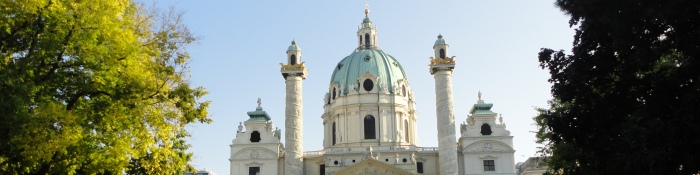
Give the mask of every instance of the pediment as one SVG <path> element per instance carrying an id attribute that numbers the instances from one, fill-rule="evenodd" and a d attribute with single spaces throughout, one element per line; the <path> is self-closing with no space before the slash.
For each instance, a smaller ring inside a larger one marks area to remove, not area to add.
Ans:
<path id="1" fill-rule="evenodd" d="M 465 147 L 463 152 L 510 152 L 514 151 L 513 148 L 506 144 L 498 141 L 492 140 L 486 140 L 484 141 L 479 141 L 471 144 Z"/>
<path id="2" fill-rule="evenodd" d="M 366 159 L 357 163 L 356 163 L 349 167 L 339 171 L 334 174 L 339 175 L 413 175 L 416 173 L 413 173 L 373 159 Z"/>

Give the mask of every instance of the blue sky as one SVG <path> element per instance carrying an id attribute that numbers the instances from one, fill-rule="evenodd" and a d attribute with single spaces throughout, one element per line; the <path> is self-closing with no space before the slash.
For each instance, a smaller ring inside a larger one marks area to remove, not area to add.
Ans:
<path id="1" fill-rule="evenodd" d="M 306 62 L 308 76 L 303 85 L 304 119 L 304 151 L 321 150 L 323 136 L 321 118 L 323 101 L 334 66 L 357 47 L 356 32 L 364 16 L 364 4 L 368 3 L 371 11 L 369 15 L 379 31 L 378 42 L 383 51 L 395 57 L 403 66 L 415 95 L 418 113 L 418 145 L 424 147 L 437 147 L 435 109 L 434 80 L 428 71 L 429 56 L 433 56 L 432 46 L 438 34 L 442 34 L 450 46 L 449 55 L 457 56 L 457 64 L 453 74 L 453 92 L 456 122 L 461 123 L 466 120 L 470 108 L 477 100 L 477 91 L 482 91 L 485 102 L 494 104 L 493 111 L 502 114 L 508 129 L 514 137 L 515 161 L 520 162 L 536 154 L 533 118 L 536 113 L 533 107 L 547 107 L 546 102 L 551 98 L 547 72 L 538 67 L 537 54 L 541 47 L 570 50 L 574 31 L 568 27 L 568 17 L 555 7 L 552 1 L 539 0 L 527 1 L 422 1 L 415 0 L 399 1 L 231 1 L 162 0 L 154 2 L 163 9 L 172 6 L 185 12 L 184 21 L 201 39 L 188 49 L 191 55 L 191 81 L 194 85 L 203 86 L 210 92 L 204 99 L 212 101 L 209 111 L 214 123 L 189 126 L 191 150 L 195 155 L 193 164 L 198 169 L 208 169 L 220 174 L 229 174 L 230 142 L 234 139 L 238 123 L 248 119 L 246 112 L 255 110 L 257 98 L 262 98 L 262 106 L 271 117 L 276 127 L 284 128 L 284 81 L 279 71 L 279 62 L 285 62 L 285 51 L 293 38 L 303 50 L 302 61 Z"/>

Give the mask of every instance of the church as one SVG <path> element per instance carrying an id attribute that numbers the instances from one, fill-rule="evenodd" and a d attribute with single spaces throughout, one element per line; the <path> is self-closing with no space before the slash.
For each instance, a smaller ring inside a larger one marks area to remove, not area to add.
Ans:
<path id="1" fill-rule="evenodd" d="M 461 175 L 484 174 L 515 175 L 513 139 L 501 117 L 491 110 L 493 104 L 484 102 L 478 92 L 478 99 L 469 112 L 468 119 L 459 125 L 459 137 L 456 132 L 452 92 L 452 72 L 456 64 L 455 56 L 449 56 L 449 46 L 441 34 L 433 44 L 434 56 L 425 60 L 429 65 L 429 72 L 435 79 L 437 133 L 438 147 L 420 147 L 417 142 L 418 123 L 413 91 L 399 60 L 386 53 L 377 46 L 378 31 L 368 16 L 370 10 L 366 9 L 364 18 L 357 32 L 357 46 L 351 54 L 341 60 L 334 67 L 325 95 L 322 116 L 324 126 L 313 131 L 323 131 L 323 150 L 303 152 L 303 118 L 302 83 L 308 73 L 302 59 L 302 50 L 294 40 L 286 51 L 286 63 L 281 63 L 281 73 L 285 83 L 285 125 L 282 129 L 274 127 L 269 116 L 260 105 L 260 99 L 256 109 L 247 113 L 250 118 L 239 124 L 237 133 L 230 146 L 230 175 L 315 175 L 336 174 L 340 175 L 359 174 L 392 174 Z"/>

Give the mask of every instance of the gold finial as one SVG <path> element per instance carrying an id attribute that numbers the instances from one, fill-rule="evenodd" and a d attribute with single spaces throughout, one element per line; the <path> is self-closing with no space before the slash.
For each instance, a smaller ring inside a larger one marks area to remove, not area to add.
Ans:
<path id="1" fill-rule="evenodd" d="M 368 7 L 369 9 L 369 7 L 367 3 L 365 5 L 366 9 L 365 10 L 366 17 L 368 15 L 369 11 Z"/>

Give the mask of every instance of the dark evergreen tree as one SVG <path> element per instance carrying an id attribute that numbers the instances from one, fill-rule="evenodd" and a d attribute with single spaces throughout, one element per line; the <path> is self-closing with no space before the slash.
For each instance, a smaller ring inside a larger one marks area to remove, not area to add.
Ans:
<path id="1" fill-rule="evenodd" d="M 571 55 L 543 47 L 539 54 L 540 67 L 550 70 L 553 99 L 548 109 L 539 109 L 539 115 L 534 118 L 538 125 L 537 140 L 543 144 L 542 154 L 552 157 L 547 160 L 553 174 L 687 174 L 700 172 L 700 120 L 700 0 L 615 0 L 557 0 L 555 4 L 570 17 L 569 25 L 576 30 Z"/>

